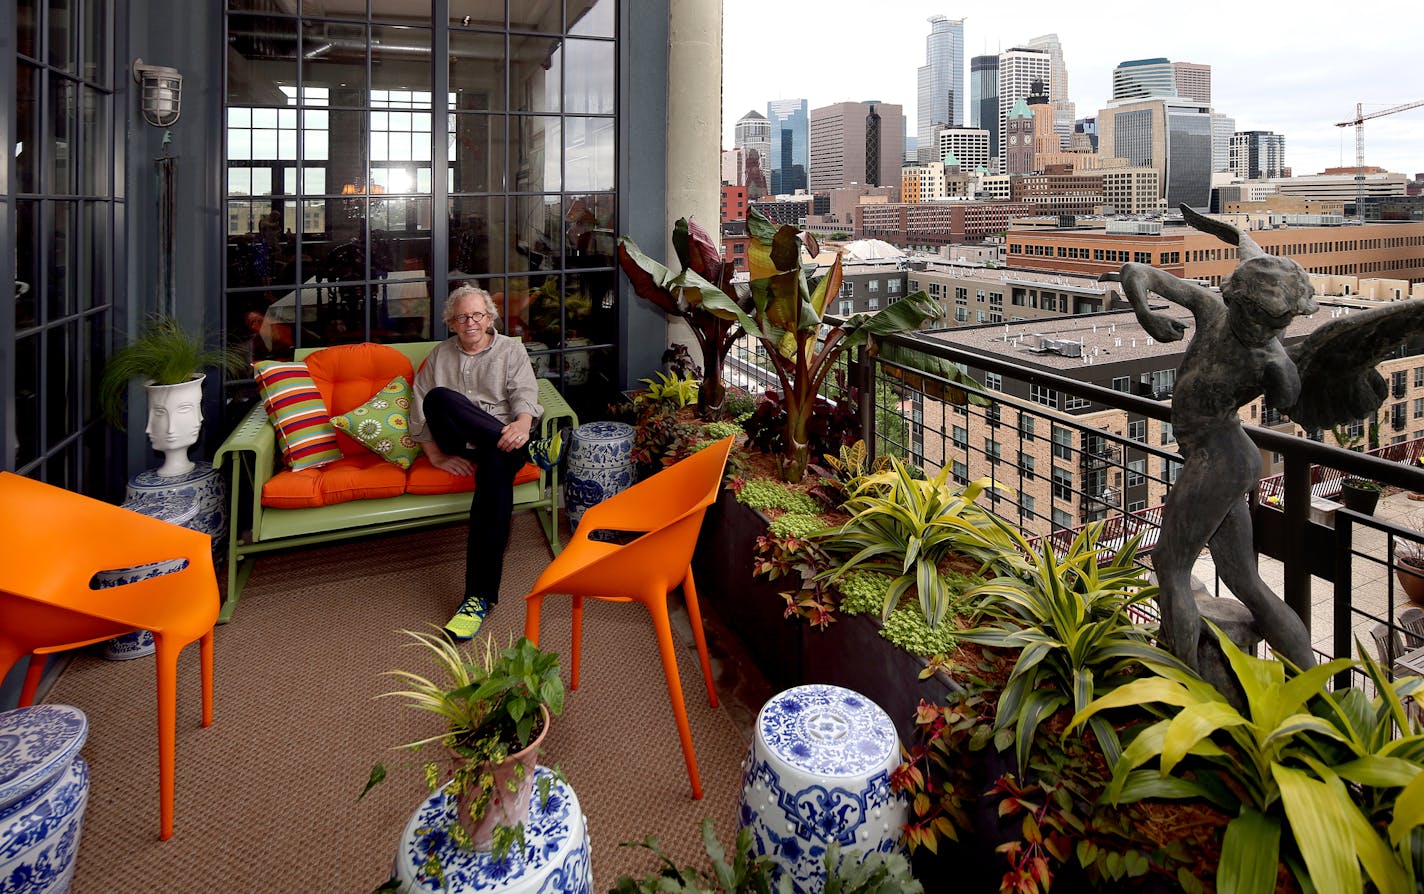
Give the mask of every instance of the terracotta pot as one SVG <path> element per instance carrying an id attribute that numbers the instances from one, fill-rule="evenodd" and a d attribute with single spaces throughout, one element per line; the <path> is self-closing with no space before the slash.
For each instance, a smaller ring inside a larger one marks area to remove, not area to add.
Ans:
<path id="1" fill-rule="evenodd" d="M 1395 570 L 1397 579 L 1406 596 L 1410 602 L 1424 607 L 1424 565 L 1413 564 L 1404 558 L 1397 557 Z"/>
<path id="2" fill-rule="evenodd" d="M 477 794 L 473 787 L 457 797 L 457 820 L 468 834 L 477 851 L 491 848 L 495 826 L 499 825 L 509 827 L 525 822 L 529 815 L 539 749 L 549 729 L 550 717 L 547 708 L 540 706 L 542 726 L 537 736 L 527 746 L 493 767 L 494 788 L 483 817 L 477 822 L 470 819 L 470 808 Z M 517 790 L 512 793 L 508 787 L 514 779 L 519 779 Z M 519 767 L 523 768 L 522 779 L 519 775 Z"/>

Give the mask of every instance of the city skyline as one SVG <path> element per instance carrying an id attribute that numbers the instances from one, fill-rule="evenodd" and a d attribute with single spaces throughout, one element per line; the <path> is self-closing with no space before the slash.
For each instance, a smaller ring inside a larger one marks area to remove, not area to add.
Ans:
<path id="1" fill-rule="evenodd" d="M 1157 56 L 1212 66 L 1213 109 L 1235 119 L 1237 130 L 1270 130 L 1285 137 L 1285 161 L 1297 177 L 1355 163 L 1355 128 L 1332 125 L 1354 117 L 1356 102 L 1363 102 L 1365 114 L 1424 98 L 1424 78 L 1402 75 L 1420 51 L 1412 5 L 1400 0 L 1364 0 L 1351 6 L 1352 16 L 1338 15 L 1339 6 L 1315 1 L 1294 4 L 1287 15 L 1273 4 L 1252 5 L 1206 0 L 1156 31 L 1136 22 L 1142 7 L 1111 1 L 1067 14 L 1061 6 L 1034 0 L 1004 10 L 948 4 L 934 0 L 899 0 L 873 15 L 847 0 L 824 0 L 811 11 L 795 6 L 724 0 L 723 148 L 731 146 L 731 129 L 738 117 L 775 99 L 806 98 L 811 109 L 839 102 L 875 100 L 903 106 L 913 121 L 918 75 L 931 14 L 964 19 L 964 58 L 996 53 L 1054 32 L 1061 42 L 1078 117 L 1093 116 L 1108 103 L 1113 68 L 1123 61 Z M 1365 163 L 1408 174 L 1424 172 L 1424 107 L 1365 122 Z M 795 53 L 752 53 L 751 47 L 784 35 L 801 49 Z"/>

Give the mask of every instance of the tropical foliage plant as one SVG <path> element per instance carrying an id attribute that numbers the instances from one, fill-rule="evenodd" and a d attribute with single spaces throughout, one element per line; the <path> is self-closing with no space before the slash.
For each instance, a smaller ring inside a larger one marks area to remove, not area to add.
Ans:
<path id="1" fill-rule="evenodd" d="M 386 672 L 409 687 L 383 695 L 403 699 L 410 707 L 439 716 L 443 728 L 435 734 L 397 746 L 417 753 L 429 744 L 443 746 L 443 760 L 434 759 L 423 762 L 424 777 L 432 792 L 442 786 L 445 771 L 452 771 L 446 791 L 455 799 L 470 792 L 469 815 L 452 824 L 448 834 L 464 847 L 473 846 L 462 822 L 473 824 L 483 818 L 496 794 L 493 767 L 527 746 L 543 724 L 543 709 L 555 717 L 562 712 L 564 693 L 556 654 L 543 651 L 524 637 L 500 651 L 489 634 L 464 650 L 440 634 L 417 631 L 403 631 L 434 660 L 438 675 L 433 678 L 402 669 Z M 523 831 L 521 823 L 515 827 L 495 826 L 493 850 L 501 859 L 513 845 L 523 846 Z M 386 766 L 380 762 L 373 767 L 363 795 L 387 777 Z M 438 861 L 424 867 L 433 875 L 439 875 Z M 520 770 L 510 785 L 518 788 Z"/>
<path id="2" fill-rule="evenodd" d="M 1148 585 L 1137 557 L 1139 534 L 1104 561 L 1106 550 L 1099 545 L 1101 522 L 1085 527 L 1060 558 L 1048 541 L 1031 546 L 1017 529 L 994 516 L 993 521 L 1018 549 L 1002 554 L 1003 573 L 965 594 L 975 604 L 978 625 L 963 633 L 963 639 L 986 646 L 1017 651 L 1017 659 L 1000 695 L 994 731 L 1013 729 L 1017 766 L 1027 768 L 1029 751 L 1041 721 L 1068 704 L 1077 713 L 1146 660 L 1183 667 L 1178 661 L 1149 642 L 1156 628 L 1135 622 L 1130 610 L 1155 598 L 1157 587 Z M 1104 754 L 1112 761 L 1121 753 L 1117 735 L 1105 717 L 1095 716 L 1089 722 Z"/>
<path id="3" fill-rule="evenodd" d="M 722 417 L 726 389 L 721 377 L 726 355 L 743 331 L 732 308 L 750 307 L 750 297 L 732 283 L 733 264 L 722 259 L 717 243 L 706 230 L 690 218 L 680 218 L 674 225 L 672 243 L 682 269 L 676 273 L 647 255 L 626 235 L 620 238 L 618 250 L 619 263 L 637 294 L 669 315 L 681 317 L 687 322 L 701 350 L 703 375 L 699 389 L 698 408 L 703 418 L 712 419 Z"/>
<path id="4" fill-rule="evenodd" d="M 1330 692 L 1324 688 L 1330 677 L 1355 665 L 1344 657 L 1289 675 L 1283 662 L 1246 655 L 1218 630 L 1216 636 L 1245 702 L 1240 711 L 1221 692 L 1178 665 L 1152 660 L 1143 661 L 1157 676 L 1132 681 L 1093 701 L 1073 718 L 1071 729 L 1104 710 L 1131 705 L 1155 705 L 1177 710 L 1142 730 L 1117 760 L 1104 800 L 1115 805 L 1147 798 L 1200 798 L 1233 816 L 1225 829 L 1216 881 L 1219 892 L 1265 894 L 1276 890 L 1278 867 L 1283 861 L 1307 890 L 1348 893 L 1365 891 L 1366 883 L 1385 894 L 1417 890 L 1417 830 L 1424 822 L 1424 783 L 1421 779 L 1424 739 L 1402 700 L 1424 691 L 1421 678 L 1392 681 L 1367 657 L 1364 665 L 1379 694 L 1373 701 L 1358 691 Z"/>
<path id="5" fill-rule="evenodd" d="M 1013 548 L 1013 542 L 989 512 L 975 505 L 975 500 L 993 481 L 982 478 L 962 488 L 947 481 L 951 470 L 946 467 L 932 480 L 916 479 L 903 463 L 891 459 L 891 470 L 867 477 L 843 507 L 853 516 L 844 525 L 817 538 L 821 548 L 834 558 L 845 557 L 838 566 L 822 573 L 831 582 L 852 570 L 879 571 L 893 576 L 882 606 L 882 620 L 887 618 L 913 588 L 924 616 L 931 628 L 937 628 L 960 595 L 946 584 L 943 572 L 952 557 L 965 557 L 986 566 Z"/>

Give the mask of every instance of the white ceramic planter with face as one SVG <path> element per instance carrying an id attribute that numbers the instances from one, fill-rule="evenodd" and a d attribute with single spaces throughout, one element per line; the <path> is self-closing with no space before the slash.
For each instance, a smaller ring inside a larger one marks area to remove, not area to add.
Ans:
<path id="1" fill-rule="evenodd" d="M 191 473 L 195 464 L 188 458 L 187 451 L 197 440 L 203 418 L 201 409 L 202 387 L 205 375 L 198 374 L 187 382 L 169 385 L 148 384 L 148 421 L 146 432 L 154 449 L 164 454 L 164 463 L 155 473 L 162 477 L 175 477 Z"/>

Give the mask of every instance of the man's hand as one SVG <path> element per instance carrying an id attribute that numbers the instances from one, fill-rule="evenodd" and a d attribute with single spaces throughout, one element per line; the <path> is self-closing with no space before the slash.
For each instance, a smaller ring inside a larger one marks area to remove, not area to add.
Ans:
<path id="1" fill-rule="evenodd" d="M 526 446 L 529 441 L 532 424 L 532 416 L 525 414 L 520 414 L 516 419 L 503 427 L 500 438 L 496 444 L 499 449 L 508 452 L 513 451 Z"/>

